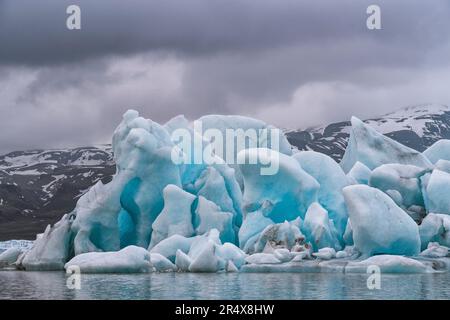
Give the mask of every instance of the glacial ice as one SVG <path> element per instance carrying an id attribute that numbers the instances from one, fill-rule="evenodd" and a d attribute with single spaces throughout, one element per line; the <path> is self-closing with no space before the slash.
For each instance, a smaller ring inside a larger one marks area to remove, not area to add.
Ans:
<path id="1" fill-rule="evenodd" d="M 348 185 L 347 177 L 339 165 L 329 156 L 317 152 L 309 151 L 299 152 L 293 156 L 299 163 L 302 169 L 316 180 L 320 185 L 318 193 L 318 203 L 327 210 L 329 218 L 333 220 L 335 226 L 338 232 L 338 239 L 344 233 L 348 217 L 342 192 L 343 188 Z"/>
<path id="2" fill-rule="evenodd" d="M 341 249 L 341 245 L 338 238 L 338 233 L 334 225 L 333 220 L 329 219 L 328 213 L 319 203 L 315 202 L 308 209 L 306 213 L 304 222 L 302 228 L 302 230 L 306 237 L 306 240 L 310 242 L 315 252 L 316 251 L 322 248 L 329 247 L 339 250 Z"/>
<path id="3" fill-rule="evenodd" d="M 417 225 L 407 213 L 397 206 L 391 198 L 380 190 L 364 185 L 354 185 L 346 187 L 343 191 L 348 210 L 353 232 L 353 238 L 355 247 L 363 254 L 369 256 L 376 254 L 391 254 L 413 256 L 419 253 L 421 244 L 419 234 L 419 229 Z"/>
<path id="4" fill-rule="evenodd" d="M 190 249 L 193 242 L 197 237 L 192 237 L 188 238 L 180 235 L 173 235 L 173 236 L 166 238 L 150 249 L 150 253 L 160 254 L 168 259 L 173 262 L 175 262 L 176 253 L 179 249 L 186 254 L 188 253 Z"/>
<path id="5" fill-rule="evenodd" d="M 425 168 L 431 167 L 431 162 L 422 154 L 417 151 L 403 145 L 390 138 L 385 136 L 355 117 L 351 117 L 351 122 L 352 126 L 348 144 L 341 163 L 344 172 L 348 173 L 352 168 L 356 162 L 360 162 L 372 170 L 381 165 L 390 163 L 407 164 Z"/>
<path id="6" fill-rule="evenodd" d="M 350 262 L 346 265 L 345 270 L 346 273 L 367 273 L 369 267 L 374 266 L 378 266 L 381 273 L 428 273 L 433 271 L 431 269 L 421 262 L 413 259 L 397 255 L 376 255 L 365 260 L 356 262 Z"/>
<path id="7" fill-rule="evenodd" d="M 170 272 L 177 271 L 177 267 L 168 259 L 160 254 L 156 253 L 150 253 L 150 258 L 151 264 L 157 272 Z"/>
<path id="8" fill-rule="evenodd" d="M 173 235 L 179 235 L 187 237 L 193 236 L 194 232 L 192 224 L 192 219 L 191 208 L 193 203 L 196 198 L 195 196 L 182 190 L 182 189 L 174 185 L 168 185 L 163 189 L 164 207 L 152 225 L 153 232 L 151 237 L 150 248 L 153 247 L 161 241 Z"/>
<path id="9" fill-rule="evenodd" d="M 430 242 L 436 242 L 444 246 L 450 247 L 450 215 L 444 214 L 439 214 L 429 213 L 423 220 L 419 228 L 419 234 L 420 234 L 422 250 L 426 249 Z"/>
<path id="10" fill-rule="evenodd" d="M 150 254 L 146 249 L 135 246 L 129 246 L 117 252 L 91 252 L 78 255 L 65 264 L 65 269 L 68 270 L 73 267 L 77 267 L 81 273 L 144 273 L 152 271 L 152 264 L 150 258 Z"/>
<path id="11" fill-rule="evenodd" d="M 351 184 L 364 184 L 368 185 L 371 174 L 371 170 L 366 166 L 360 162 L 358 160 L 353 166 L 349 172 L 347 174 L 348 179 L 350 180 Z"/>
<path id="12" fill-rule="evenodd" d="M 250 264 L 278 264 L 282 262 L 272 254 L 270 253 L 256 253 L 251 255 L 246 258 L 246 262 Z"/>
<path id="13" fill-rule="evenodd" d="M 271 224 L 264 228 L 259 234 L 255 241 L 253 246 L 249 250 L 249 252 L 263 252 L 270 253 L 274 251 L 277 247 L 282 247 L 291 250 L 295 245 L 300 244 L 304 242 L 305 238 L 300 229 L 302 223 L 300 217 L 290 222 L 286 221 L 282 223 L 275 224 Z"/>
<path id="14" fill-rule="evenodd" d="M 439 258 L 446 257 L 449 253 L 449 248 L 444 246 L 439 245 L 439 243 L 434 242 L 430 242 L 428 245 L 427 249 L 426 249 L 420 253 L 420 257 L 421 256 L 432 258 Z"/>
<path id="15" fill-rule="evenodd" d="M 189 271 L 189 267 L 192 262 L 192 261 L 189 256 L 182 251 L 178 249 L 176 253 L 175 264 L 177 266 L 178 270 L 183 272 L 187 272 Z"/>
<path id="16" fill-rule="evenodd" d="M 309 205 L 317 200 L 319 187 L 319 183 L 301 168 L 300 164 L 293 158 L 273 150 L 261 148 L 254 148 L 241 151 L 238 156 L 239 166 L 244 178 L 244 187 L 243 204 L 246 212 L 256 211 L 262 206 L 264 202 L 270 204 L 270 209 L 266 205 L 266 216 L 276 223 L 293 220 L 300 216 L 303 218 Z M 268 175 L 264 175 L 265 163 L 278 169 L 275 174 Z M 257 160 L 257 164 L 251 164 L 253 160 Z"/>
<path id="17" fill-rule="evenodd" d="M 449 194 L 450 190 L 450 173 L 446 173 L 446 172 L 435 169 L 432 173 L 422 180 L 423 189 L 425 206 L 428 212 L 446 214 L 450 215 L 450 198 Z"/>
<path id="18" fill-rule="evenodd" d="M 317 252 L 313 253 L 313 256 L 319 259 L 325 260 L 329 260 L 335 258 L 336 256 L 336 250 L 333 248 L 326 247 L 318 250 Z"/>
<path id="19" fill-rule="evenodd" d="M 422 154 L 404 146 L 377 132 L 354 117 L 349 142 L 342 162 L 338 164 L 328 156 L 312 151 L 293 151 L 281 131 L 262 140 L 253 138 L 248 129 L 266 130 L 273 128 L 262 121 L 238 116 L 206 116 L 201 118 L 202 129 L 180 115 L 162 125 L 140 117 L 136 111 L 131 110 L 125 113 L 113 136 L 113 148 L 117 171 L 109 184 L 99 182 L 79 199 L 74 210 L 37 237 L 32 247 L 19 255 L 17 251 L 10 251 L 0 255 L 0 265 L 10 264 L 13 259 L 17 268 L 28 270 L 59 270 L 76 265 L 84 272 L 164 272 L 168 271 L 199 272 L 273 271 L 286 272 L 365 272 L 370 264 L 380 266 L 382 272 L 431 272 L 434 264 L 444 264 L 450 245 L 450 165 L 448 142 L 437 143 Z M 210 132 L 227 135 L 227 129 L 242 129 L 239 133 L 252 141 L 244 148 L 240 147 L 232 159 L 221 159 Z M 213 163 L 179 163 L 173 160 L 174 155 L 192 161 L 199 150 L 214 159 Z M 176 134 L 179 128 L 192 134 L 193 141 L 183 148 Z M 414 260 L 402 256 L 415 256 Z"/>
<path id="20" fill-rule="evenodd" d="M 53 226 L 48 225 L 44 233 L 37 236 L 37 238 L 31 249 L 25 252 L 18 258 L 17 262 L 18 268 L 30 271 L 43 271 L 62 270 L 70 255 L 72 235 L 71 231 L 72 217 L 65 215 Z"/>
<path id="21" fill-rule="evenodd" d="M 436 164 L 438 160 L 445 160 L 450 161 L 450 140 L 442 139 L 436 142 L 422 153 L 434 164 Z"/>
<path id="22" fill-rule="evenodd" d="M 9 266 L 15 263 L 19 257 L 22 253 L 20 249 L 15 247 L 11 247 L 5 251 L 0 254 L 0 268 Z"/>
<path id="23" fill-rule="evenodd" d="M 195 231 L 197 235 L 206 234 L 210 229 L 215 229 L 219 230 L 220 234 L 220 238 L 222 242 L 228 242 L 235 243 L 235 232 L 233 226 L 233 217 L 232 213 L 228 212 L 222 212 L 220 208 L 213 202 L 208 200 L 202 196 L 199 196 L 196 210 L 194 220 Z"/>
<path id="24" fill-rule="evenodd" d="M 427 171 L 425 169 L 411 165 L 391 164 L 386 164 L 378 167 L 372 171 L 370 178 L 369 185 L 387 193 L 393 198 L 397 197 L 396 203 L 407 208 L 414 205 L 424 206 L 421 188 L 420 177 L 424 175 Z M 400 197 L 395 193 L 391 192 L 394 191 L 400 193 Z"/>

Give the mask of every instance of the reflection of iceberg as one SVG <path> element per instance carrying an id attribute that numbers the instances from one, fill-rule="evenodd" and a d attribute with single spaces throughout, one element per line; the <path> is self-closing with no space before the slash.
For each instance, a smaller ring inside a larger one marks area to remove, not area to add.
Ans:
<path id="1" fill-rule="evenodd" d="M 328 156 L 314 152 L 293 152 L 283 134 L 278 131 L 261 140 L 257 134 L 274 128 L 258 120 L 236 116 L 206 116 L 201 118 L 204 127 L 200 130 L 181 116 L 174 118 L 164 125 L 143 118 L 135 111 L 128 111 L 114 133 L 113 147 L 117 171 L 112 181 L 104 186 L 100 181 L 80 198 L 73 212 L 38 236 L 32 248 L 19 256 L 15 266 L 27 270 L 57 270 L 67 266 L 76 266 L 87 272 L 109 272 L 188 271 L 192 272 L 243 271 L 360 271 L 370 261 L 387 271 L 428 272 L 434 268 L 445 269 L 449 259 L 444 257 L 450 231 L 446 218 L 450 212 L 450 204 L 446 195 L 450 190 L 446 162 L 438 161 L 440 155 L 446 155 L 445 144 L 439 144 L 427 152 L 427 157 L 380 134 L 356 118 L 352 118 L 352 132 L 348 148 L 340 166 Z M 229 130 L 238 130 L 240 135 L 232 135 L 233 149 L 227 149 L 217 138 L 230 134 Z M 440 259 L 438 263 L 417 262 L 426 259 Z M 182 133 L 191 135 L 181 146 Z M 196 161 L 199 154 L 210 162 Z M 383 254 L 371 260 L 361 260 L 377 254 Z M 424 249 L 430 250 L 420 257 L 415 257 Z M 391 255 L 411 256 L 403 259 Z"/>

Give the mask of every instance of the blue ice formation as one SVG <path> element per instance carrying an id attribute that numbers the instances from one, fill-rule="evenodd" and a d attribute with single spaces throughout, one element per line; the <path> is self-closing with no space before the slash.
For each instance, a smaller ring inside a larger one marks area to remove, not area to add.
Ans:
<path id="1" fill-rule="evenodd" d="M 367 256 L 378 254 L 409 255 L 410 256 L 420 254 L 421 241 L 420 243 L 419 229 L 416 223 L 406 212 L 396 205 L 394 201 L 387 195 L 378 189 L 363 185 L 352 185 L 344 188 L 344 195 L 349 213 L 353 234 L 354 244 L 360 252 Z"/>
<path id="2" fill-rule="evenodd" d="M 357 118 L 353 118 L 348 147 L 340 165 L 328 156 L 312 151 L 293 151 L 281 130 L 267 134 L 273 127 L 259 120 L 238 116 L 209 115 L 192 122 L 179 115 L 162 125 L 139 116 L 138 112 L 131 110 L 125 113 L 113 136 L 113 148 L 117 171 L 109 184 L 99 182 L 80 198 L 74 210 L 37 237 L 31 249 L 10 251 L 0 257 L 0 265 L 27 270 L 56 270 L 80 268 L 82 272 L 255 272 L 306 272 L 310 271 L 366 272 L 368 265 L 378 265 L 384 272 L 430 272 L 450 267 L 448 256 L 450 244 L 450 161 L 447 141 L 437 143 L 423 153 L 412 150 L 377 132 Z M 218 141 L 231 132 L 238 133 L 231 137 L 235 152 L 225 158 L 227 148 Z M 196 161 L 199 154 L 211 160 L 207 162 Z M 262 138 L 253 132 L 263 133 Z"/>
<path id="3" fill-rule="evenodd" d="M 299 152 L 293 156 L 299 163 L 302 169 L 314 178 L 320 185 L 318 192 L 318 201 L 322 207 L 327 210 L 329 218 L 333 220 L 334 225 L 337 229 L 338 240 L 343 240 L 341 239 L 346 227 L 348 216 L 342 191 L 343 188 L 348 185 L 348 182 L 345 174 L 339 165 L 331 157 L 317 152 L 309 151 Z"/>
<path id="4" fill-rule="evenodd" d="M 450 140 L 443 139 L 436 142 L 426 150 L 422 153 L 434 164 L 436 164 L 439 160 L 443 160 L 450 161 Z"/>
<path id="5" fill-rule="evenodd" d="M 431 166 L 430 161 L 422 154 L 417 151 L 403 145 L 390 138 L 383 135 L 364 123 L 356 117 L 352 117 L 351 122 L 352 126 L 349 141 L 341 163 L 344 172 L 348 173 L 352 168 L 356 162 L 360 162 L 372 170 L 383 164 L 393 163 L 414 165 L 425 168 Z"/>

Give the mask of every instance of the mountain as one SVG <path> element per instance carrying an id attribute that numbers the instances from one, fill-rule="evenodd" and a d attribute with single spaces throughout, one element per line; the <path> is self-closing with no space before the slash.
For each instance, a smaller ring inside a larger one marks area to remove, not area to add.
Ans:
<path id="1" fill-rule="evenodd" d="M 424 105 L 404 108 L 377 118 L 364 120 L 368 124 L 380 132 L 403 144 L 421 152 L 440 139 L 450 139 L 450 107 L 443 105 Z M 341 160 L 346 148 L 351 126 L 350 121 L 343 121 L 304 130 L 300 130 L 286 131 L 285 133 L 290 143 L 295 146 L 300 150 L 312 150 L 327 154 L 337 161 Z"/>
<path id="2" fill-rule="evenodd" d="M 62 215 L 71 211 L 74 207 L 78 198 L 98 181 L 109 182 L 115 172 L 115 168 L 110 144 L 100 146 L 55 150 L 19 151 L 0 156 L 0 241 L 12 239 L 34 239 L 36 234 L 43 231 L 47 224 L 56 222 Z M 440 138 L 450 139 L 450 108 L 442 105 L 425 105 L 405 108 L 374 119 L 364 120 L 371 126 L 390 137 L 421 152 Z M 300 150 L 312 150 L 325 153 L 340 162 L 345 150 L 350 130 L 350 121 L 344 121 L 304 130 L 285 131 L 289 142 Z"/>
<path id="3" fill-rule="evenodd" d="M 19 151 L 0 156 L 0 241 L 14 238 L 27 239 L 34 239 L 36 233 L 43 231 L 48 223 L 54 223 L 65 213 L 70 212 L 74 207 L 78 198 L 99 180 L 106 182 L 110 181 L 112 176 L 115 172 L 111 146 L 105 145 L 101 146 L 76 148 L 71 149 Z"/>

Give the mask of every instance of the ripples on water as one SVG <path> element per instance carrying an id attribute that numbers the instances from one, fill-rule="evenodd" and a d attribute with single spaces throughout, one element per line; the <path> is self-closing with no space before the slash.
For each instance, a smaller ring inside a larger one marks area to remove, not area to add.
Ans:
<path id="1" fill-rule="evenodd" d="M 34 272 L 0 271 L 0 299 L 188 299 L 324 299 L 450 299 L 450 274 L 417 274 L 381 275 L 381 290 L 368 290 L 366 284 L 368 275 L 364 274 L 303 273 L 243 273 L 225 274 L 160 273 L 126 275 L 112 274 L 108 275 L 94 274 L 82 275 L 81 290 L 71 290 L 66 287 L 66 274 L 61 272 Z"/>

